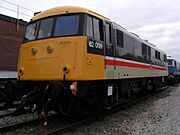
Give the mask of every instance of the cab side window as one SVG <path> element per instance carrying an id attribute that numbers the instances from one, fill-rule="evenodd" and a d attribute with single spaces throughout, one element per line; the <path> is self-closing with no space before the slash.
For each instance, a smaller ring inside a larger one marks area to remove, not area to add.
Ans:
<path id="1" fill-rule="evenodd" d="M 155 58 L 159 60 L 161 60 L 160 56 L 160 52 L 159 52 L 155 50 Z"/>
<path id="2" fill-rule="evenodd" d="M 144 59 L 145 62 L 147 60 L 148 48 L 146 44 L 142 43 L 142 55 Z"/>
<path id="3" fill-rule="evenodd" d="M 111 24 L 106 22 L 105 27 L 105 31 L 106 39 L 105 37 L 106 41 L 106 46 L 105 44 L 106 48 L 106 55 L 109 56 L 114 56 L 114 51 L 113 53 L 114 50 L 111 38 Z"/>
<path id="4" fill-rule="evenodd" d="M 90 37 L 93 37 L 93 24 L 92 17 L 89 17 L 88 15 L 87 20 L 87 24 L 86 31 L 86 35 Z"/>
<path id="5" fill-rule="evenodd" d="M 86 33 L 87 36 L 94 38 L 101 41 L 104 41 L 103 28 L 103 21 L 99 19 L 93 18 L 95 17 L 87 16 L 87 20 Z"/>
<path id="6" fill-rule="evenodd" d="M 107 23 L 106 26 L 106 43 L 112 43 L 111 38 L 111 25 Z"/>

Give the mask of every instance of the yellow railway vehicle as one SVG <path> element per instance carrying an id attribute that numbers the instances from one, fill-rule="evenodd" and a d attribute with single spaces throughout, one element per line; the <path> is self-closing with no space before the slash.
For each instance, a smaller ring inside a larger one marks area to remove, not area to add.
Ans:
<path id="1" fill-rule="evenodd" d="M 152 90 L 165 84 L 165 80 L 167 75 L 167 67 L 166 54 L 148 42 L 143 40 L 136 35 L 129 32 L 109 19 L 90 10 L 78 7 L 57 7 L 40 13 L 33 17 L 29 23 L 27 29 L 23 42 L 20 49 L 18 63 L 18 77 L 21 83 L 27 84 L 25 89 L 30 92 L 28 95 L 33 101 L 36 104 L 43 110 L 45 105 L 47 107 L 48 102 L 53 101 L 62 114 L 68 114 L 72 108 L 78 108 L 79 112 L 82 109 L 86 110 L 96 108 L 99 106 L 103 106 L 102 108 L 120 103 L 125 100 L 135 95 L 143 89 Z"/>
<path id="2" fill-rule="evenodd" d="M 32 18 L 27 30 L 25 37 L 24 43 L 21 47 L 19 59 L 19 68 L 18 66 L 19 76 L 20 80 L 74 80 L 100 80 L 104 79 L 104 56 L 92 54 L 87 52 L 87 43 L 90 42 L 88 38 L 85 34 L 85 20 L 89 15 L 89 17 L 94 16 L 94 24 L 98 29 L 100 24 L 101 24 L 103 28 L 103 21 L 111 21 L 104 17 L 89 10 L 83 8 L 73 7 L 61 7 L 48 10 L 39 14 L 33 18 Z M 99 39 L 98 43 L 96 43 L 96 46 L 102 49 L 103 41 L 102 42 L 103 37 L 98 37 Z M 92 39 L 91 45 L 95 43 Z M 99 36 L 97 32 L 95 36 Z M 103 50 L 98 50 L 102 52 L 103 54 Z"/>

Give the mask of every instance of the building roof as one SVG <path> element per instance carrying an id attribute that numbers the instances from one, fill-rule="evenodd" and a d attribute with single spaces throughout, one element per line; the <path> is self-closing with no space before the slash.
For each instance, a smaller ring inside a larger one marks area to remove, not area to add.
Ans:
<path id="1" fill-rule="evenodd" d="M 19 19 L 19 20 L 17 19 L 12 17 L 1 14 L 0 15 L 0 20 L 8 21 L 9 22 L 13 23 L 17 23 L 17 20 L 20 22 L 18 23 L 21 25 L 22 25 L 26 26 L 27 24 L 27 22 L 21 19 Z"/>

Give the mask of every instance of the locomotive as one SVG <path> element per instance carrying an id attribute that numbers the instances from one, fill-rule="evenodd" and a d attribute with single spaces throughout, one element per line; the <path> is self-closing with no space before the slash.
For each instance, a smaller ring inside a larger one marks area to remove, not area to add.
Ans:
<path id="1" fill-rule="evenodd" d="M 168 60 L 168 82 L 169 84 L 173 84 L 178 82 L 180 78 L 180 63 L 176 60 L 171 57 L 169 57 Z"/>
<path id="2" fill-rule="evenodd" d="M 44 112 L 51 108 L 56 108 L 60 113 L 65 115 L 68 114 L 74 110 L 84 113 L 93 112 L 100 108 L 105 108 L 115 106 L 136 96 L 140 93 L 163 87 L 166 83 L 168 72 L 168 67 L 166 53 L 162 51 L 152 44 L 147 41 L 142 39 L 137 35 L 128 31 L 121 26 L 113 22 L 109 19 L 91 10 L 79 7 L 67 6 L 63 7 L 59 7 L 47 10 L 36 15 L 29 21 L 27 28 L 19 53 L 18 62 L 18 80 L 17 85 L 19 89 L 29 92 L 21 98 L 24 103 L 28 102 L 36 105 L 36 110 Z"/>

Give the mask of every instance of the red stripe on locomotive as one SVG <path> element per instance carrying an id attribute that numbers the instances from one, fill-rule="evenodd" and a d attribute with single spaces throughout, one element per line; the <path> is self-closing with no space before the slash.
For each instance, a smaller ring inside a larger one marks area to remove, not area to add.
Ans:
<path id="1" fill-rule="evenodd" d="M 105 63 L 107 65 L 111 65 L 120 66 L 127 67 L 142 68 L 148 69 L 161 70 L 167 70 L 167 68 L 159 67 L 145 65 L 134 63 L 120 61 L 114 60 L 107 60 L 106 58 Z"/>

